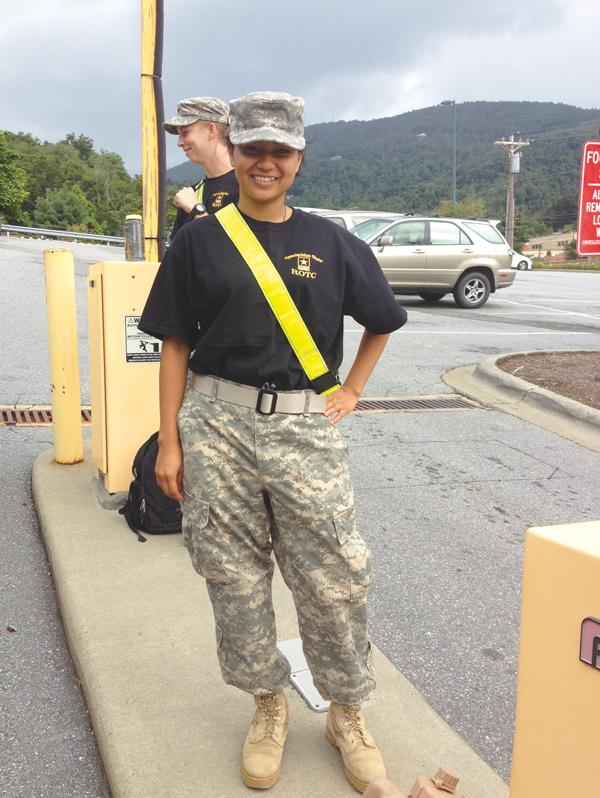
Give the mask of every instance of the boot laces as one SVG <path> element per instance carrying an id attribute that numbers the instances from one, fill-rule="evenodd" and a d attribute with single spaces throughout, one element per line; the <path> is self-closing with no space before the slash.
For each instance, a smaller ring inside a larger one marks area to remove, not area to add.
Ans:
<path id="1" fill-rule="evenodd" d="M 265 725 L 265 734 L 272 736 L 275 732 L 275 723 L 281 719 L 279 714 L 280 706 L 277 696 L 273 695 L 264 695 L 259 697 L 259 708 L 261 711 Z"/>
<path id="2" fill-rule="evenodd" d="M 362 716 L 358 707 L 355 707 L 346 705 L 344 708 L 347 728 L 352 732 L 356 734 L 364 741 L 365 739 L 365 731 Z"/>

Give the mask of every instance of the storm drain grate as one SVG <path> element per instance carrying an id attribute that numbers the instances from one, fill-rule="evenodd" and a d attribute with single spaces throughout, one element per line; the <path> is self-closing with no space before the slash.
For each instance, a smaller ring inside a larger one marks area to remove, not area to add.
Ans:
<path id="1" fill-rule="evenodd" d="M 483 409 L 480 405 L 464 397 L 450 394 L 448 395 L 377 399 L 360 399 L 356 407 L 356 412 L 397 412 L 401 411 L 409 412 L 453 410 L 466 410 Z"/>
<path id="2" fill-rule="evenodd" d="M 380 399 L 376 398 L 360 399 L 356 407 L 356 412 L 368 413 L 373 412 L 412 412 L 483 409 L 480 405 L 464 397 L 450 394 L 446 395 Z M 53 423 L 51 406 L 19 407 L 0 407 L 0 426 L 12 426 L 16 425 L 31 426 L 47 426 Z M 82 424 L 91 424 L 91 407 L 81 407 Z"/>
<path id="3" fill-rule="evenodd" d="M 37 406 L 33 407 L 0 407 L 0 426 L 7 426 L 22 425 L 25 426 L 47 426 L 53 424 L 52 409 L 50 406 Z M 82 423 L 87 424 L 91 423 L 91 407 L 82 407 L 81 411 Z"/>

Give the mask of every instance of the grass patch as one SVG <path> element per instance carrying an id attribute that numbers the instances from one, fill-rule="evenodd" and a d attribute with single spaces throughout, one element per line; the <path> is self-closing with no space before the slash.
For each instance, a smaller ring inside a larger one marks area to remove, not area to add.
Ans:
<path id="1" fill-rule="evenodd" d="M 600 271 L 600 260 L 596 260 L 584 261 L 580 260 L 546 263 L 542 261 L 536 261 L 534 260 L 532 264 L 533 269 L 538 270 L 568 270 L 591 271 Z"/>

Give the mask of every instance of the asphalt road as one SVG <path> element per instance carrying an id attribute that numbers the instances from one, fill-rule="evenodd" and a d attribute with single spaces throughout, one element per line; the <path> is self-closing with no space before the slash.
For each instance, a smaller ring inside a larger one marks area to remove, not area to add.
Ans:
<path id="1" fill-rule="evenodd" d="M 600 491 L 595 478 L 600 456 L 553 434 L 496 411 L 467 411 L 360 415 L 343 424 L 350 443 L 362 532 L 374 549 L 375 563 L 370 616 L 374 640 L 438 711 L 506 780 L 509 774 L 516 677 L 523 536 L 528 526 L 591 520 L 600 518 Z M 4 479 L 0 597 L 0 796 L 15 798 L 104 798 L 108 793 L 79 686 L 67 651 L 48 564 L 38 532 L 29 486 L 31 464 L 37 453 L 51 445 L 49 429 L 0 428 L 0 462 Z M 366 392 L 374 397 L 449 393 L 440 374 L 495 353 L 550 349 L 597 349 L 600 345 L 600 273 L 519 272 L 513 286 L 496 294 L 481 311 L 460 310 L 449 298 L 431 306 L 413 298 L 401 298 L 409 313 L 409 324 L 393 338 Z M 1 308 L 5 335 L 0 380 L 0 405 L 50 402 L 41 252 L 53 243 L 2 238 L 0 242 Z M 79 314 L 82 401 L 89 401 L 85 309 L 85 275 L 90 262 L 123 257 L 118 249 L 87 245 L 67 245 L 75 252 Z M 350 361 L 361 334 L 356 323 L 347 320 L 346 363 Z"/>

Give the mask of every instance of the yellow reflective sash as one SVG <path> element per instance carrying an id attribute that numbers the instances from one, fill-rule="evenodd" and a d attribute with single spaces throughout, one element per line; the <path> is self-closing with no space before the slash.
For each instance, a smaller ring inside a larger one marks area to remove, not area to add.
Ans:
<path id="1" fill-rule="evenodd" d="M 197 201 L 199 204 L 203 204 L 203 199 L 204 187 L 205 179 L 203 178 L 196 188 L 195 190 Z"/>
<path id="2" fill-rule="evenodd" d="M 237 209 L 236 205 L 232 203 L 219 210 L 215 215 L 225 231 L 251 270 L 280 325 L 308 378 L 312 382 L 325 375 L 331 375 L 326 364 L 281 277 L 264 249 Z M 329 379 L 329 386 L 323 390 L 315 389 L 326 396 L 340 389 L 339 383 L 332 386 Z"/>

